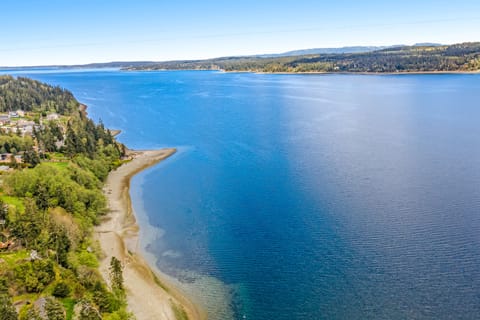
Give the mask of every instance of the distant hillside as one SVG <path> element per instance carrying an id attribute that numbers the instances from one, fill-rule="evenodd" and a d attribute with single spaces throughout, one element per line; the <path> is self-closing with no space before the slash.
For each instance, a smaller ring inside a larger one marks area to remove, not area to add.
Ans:
<path id="1" fill-rule="evenodd" d="M 370 52 L 374 51 L 381 50 L 392 47 L 398 47 L 396 46 L 346 46 L 348 47 L 332 48 L 315 48 L 299 50 L 290 51 L 278 54 L 265 55 L 261 55 L 258 57 L 275 57 L 296 56 L 302 55 L 323 54 L 332 54 L 355 53 Z"/>
<path id="2" fill-rule="evenodd" d="M 296 56 L 301 55 L 324 54 L 336 54 L 357 53 L 361 53 L 370 52 L 393 48 L 404 47 L 407 45 L 398 44 L 400 45 L 384 46 L 350 46 L 335 48 L 317 48 L 298 50 L 290 51 L 278 54 L 264 55 L 259 56 L 261 57 L 275 57 Z M 412 46 L 441 46 L 441 44 L 433 43 L 417 43 Z"/>
<path id="3" fill-rule="evenodd" d="M 86 69 L 109 68 L 127 68 L 141 66 L 145 66 L 159 63 L 160 62 L 146 61 L 115 61 L 113 62 L 106 62 L 94 63 L 78 65 L 59 65 L 37 66 L 28 66 L 12 67 L 8 67 L 4 66 L 0 67 L 1 71 L 11 72 L 28 70 L 31 71 L 31 70 L 46 71 L 76 68 L 81 69 Z"/>
<path id="4" fill-rule="evenodd" d="M 338 53 L 311 54 L 288 56 L 264 57 L 228 57 L 204 60 L 195 60 L 173 61 L 140 65 L 124 68 L 128 70 L 205 70 L 243 71 L 262 72 L 362 72 L 381 73 L 404 72 L 433 72 L 476 71 L 480 70 L 480 42 L 449 45 L 436 45 L 438 44 L 391 47 L 385 49 L 368 52 Z"/>
<path id="5" fill-rule="evenodd" d="M 78 68 L 93 68 L 91 69 L 100 68 L 134 68 L 140 66 L 145 66 L 157 64 L 159 62 L 147 61 L 115 61 L 117 62 L 95 63 L 88 64 L 82 65 L 65 66 L 61 66 L 59 67 Z"/>

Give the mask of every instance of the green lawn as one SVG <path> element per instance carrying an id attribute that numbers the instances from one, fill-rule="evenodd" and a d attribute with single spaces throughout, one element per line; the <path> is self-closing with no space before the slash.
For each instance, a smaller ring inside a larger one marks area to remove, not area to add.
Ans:
<path id="1" fill-rule="evenodd" d="M 69 298 L 65 298 L 61 300 L 62 303 L 65 308 L 66 314 L 66 320 L 71 320 L 73 316 L 75 304 L 77 302 L 73 299 Z"/>
<path id="2" fill-rule="evenodd" d="M 8 269 L 13 268 L 15 265 L 17 261 L 29 258 L 29 252 L 26 251 L 28 250 L 18 250 L 20 251 L 6 252 L 0 252 L 0 259 L 4 260 L 7 265 L 8 265 Z"/>
<path id="3" fill-rule="evenodd" d="M 69 163 L 70 162 L 64 161 L 66 162 L 43 162 L 47 165 L 58 168 L 62 169 L 67 167 Z"/>
<path id="4" fill-rule="evenodd" d="M 46 153 L 52 158 L 50 159 L 66 160 L 67 160 L 67 159 L 63 153 L 57 152 L 48 152 L 50 153 Z"/>
<path id="5" fill-rule="evenodd" d="M 23 213 L 24 213 L 25 209 L 24 203 L 22 198 L 9 196 L 4 195 L 0 197 L 4 202 L 4 203 L 15 207 L 18 212 Z"/>

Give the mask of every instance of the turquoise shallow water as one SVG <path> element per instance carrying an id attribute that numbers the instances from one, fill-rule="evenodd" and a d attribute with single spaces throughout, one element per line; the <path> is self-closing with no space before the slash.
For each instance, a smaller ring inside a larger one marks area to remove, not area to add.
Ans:
<path id="1" fill-rule="evenodd" d="M 24 72 L 31 77 L 68 88 L 89 107 L 89 116 L 123 132 L 118 139 L 135 149 L 179 146 L 179 153 L 159 166 L 141 174 L 133 181 L 134 206 L 146 217 L 142 221 L 158 230 L 145 239 L 148 252 L 156 256 L 159 268 L 193 287 L 202 277 L 221 280 L 227 293 L 230 312 L 209 307 L 213 319 L 224 319 L 231 311 L 239 319 L 477 319 L 480 309 L 480 75 L 404 75 L 366 76 L 344 75 L 269 75 L 204 72 L 134 72 L 104 71 L 72 72 L 36 70 Z M 203 295 L 217 297 L 226 293 L 206 283 Z"/>

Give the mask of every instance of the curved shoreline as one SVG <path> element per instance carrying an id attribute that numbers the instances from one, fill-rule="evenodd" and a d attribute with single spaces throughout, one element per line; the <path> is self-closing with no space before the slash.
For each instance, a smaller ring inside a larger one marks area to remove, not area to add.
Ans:
<path id="1" fill-rule="evenodd" d="M 140 151 L 130 151 L 133 159 L 114 170 L 110 172 L 104 187 L 104 191 L 110 212 L 94 231 L 95 237 L 99 242 L 104 255 L 101 260 L 99 270 L 105 280 L 109 283 L 109 265 L 111 257 L 115 256 L 122 262 L 125 286 L 127 295 L 128 310 L 132 312 L 138 320 L 162 319 L 171 320 L 183 319 L 181 314 L 186 314 L 190 320 L 201 320 L 207 318 L 205 312 L 195 305 L 177 288 L 170 283 L 165 276 L 154 271 L 141 255 L 141 250 L 138 249 L 139 227 L 136 220 L 130 197 L 130 181 L 133 176 L 143 170 L 156 164 L 174 154 L 177 149 L 167 149 Z"/>

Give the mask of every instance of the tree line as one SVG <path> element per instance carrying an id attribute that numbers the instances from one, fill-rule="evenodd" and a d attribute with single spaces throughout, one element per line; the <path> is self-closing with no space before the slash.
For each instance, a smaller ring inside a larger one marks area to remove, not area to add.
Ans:
<path id="1" fill-rule="evenodd" d="M 232 57 L 190 61 L 171 61 L 159 63 L 151 63 L 140 66 L 132 66 L 125 69 L 132 70 L 213 70 L 236 71 L 269 72 L 367 72 L 375 73 L 410 72 L 468 71 L 475 71 L 480 70 L 480 42 L 475 43 L 467 43 L 439 46 L 402 46 L 369 52 L 359 53 L 324 54 L 300 55 L 283 57 Z"/>

